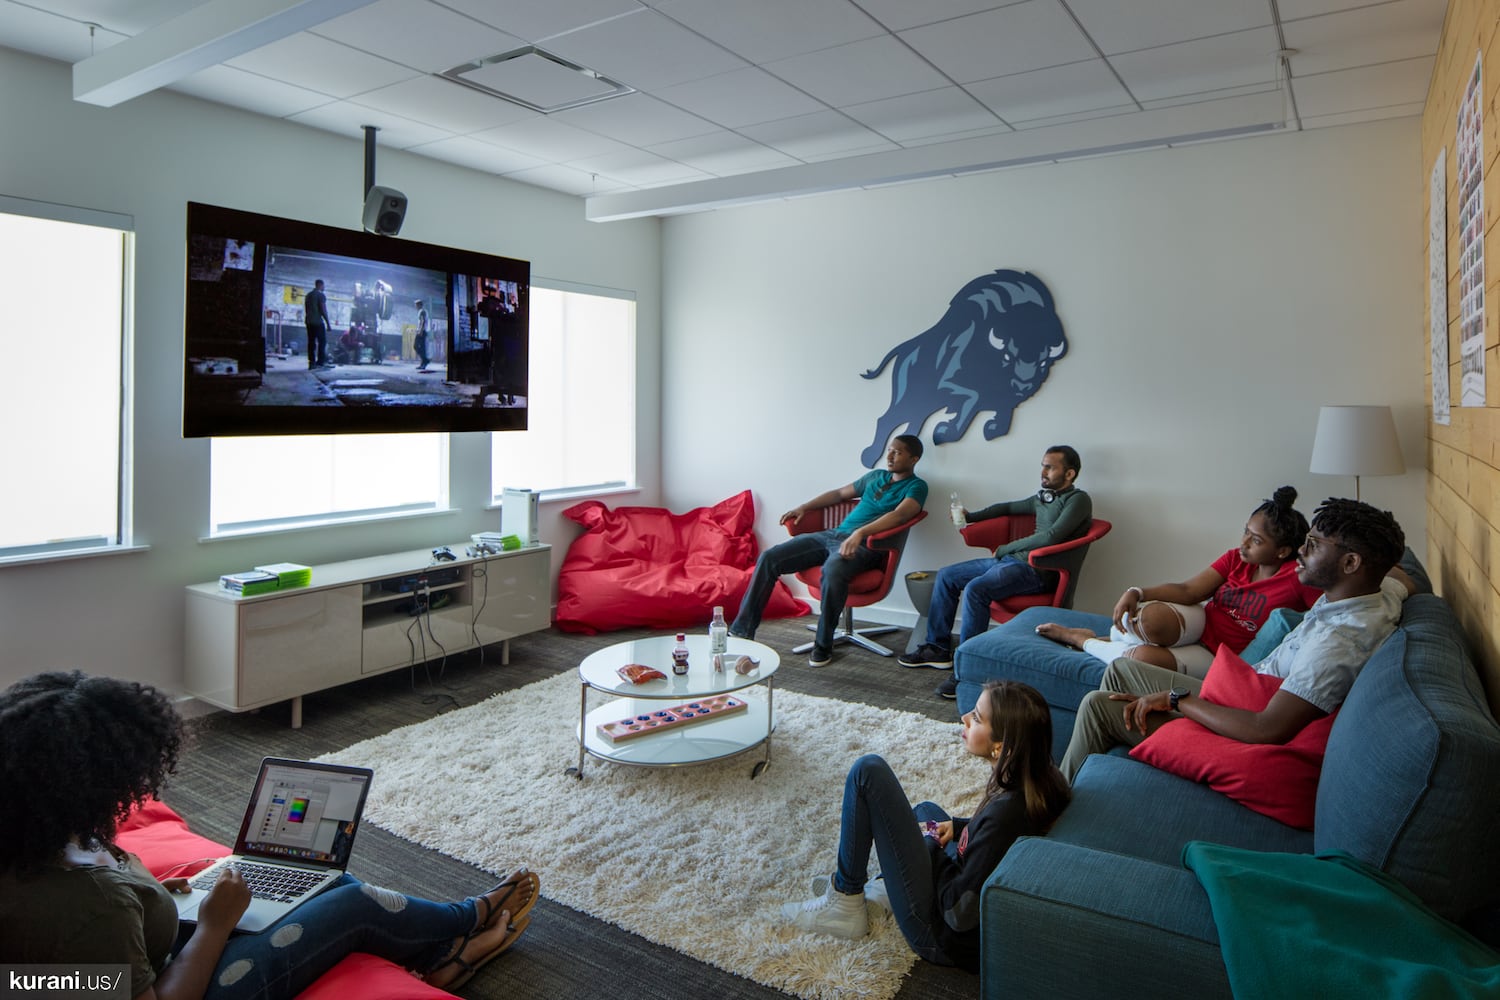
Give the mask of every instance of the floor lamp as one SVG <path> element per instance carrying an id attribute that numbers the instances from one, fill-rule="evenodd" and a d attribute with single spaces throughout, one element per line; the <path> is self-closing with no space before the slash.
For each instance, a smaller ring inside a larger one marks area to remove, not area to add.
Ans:
<path id="1" fill-rule="evenodd" d="M 1355 476 L 1356 500 L 1360 499 L 1360 477 L 1371 475 L 1397 475 L 1404 472 L 1404 464 L 1391 410 L 1388 406 L 1322 406 L 1318 418 L 1309 472 L 1320 474 Z"/>

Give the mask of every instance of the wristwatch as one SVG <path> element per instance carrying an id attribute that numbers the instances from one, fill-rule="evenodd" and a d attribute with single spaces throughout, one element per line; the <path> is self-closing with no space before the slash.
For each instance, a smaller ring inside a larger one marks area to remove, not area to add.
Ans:
<path id="1" fill-rule="evenodd" d="M 1184 687 L 1178 687 L 1170 690 L 1169 695 L 1169 709 L 1175 713 L 1178 709 L 1180 699 L 1187 697 L 1191 694 L 1191 690 Z"/>

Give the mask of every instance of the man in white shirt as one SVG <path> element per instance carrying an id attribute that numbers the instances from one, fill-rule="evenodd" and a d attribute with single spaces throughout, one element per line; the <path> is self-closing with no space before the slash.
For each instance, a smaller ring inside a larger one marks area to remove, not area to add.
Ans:
<path id="1" fill-rule="evenodd" d="M 1197 697 L 1202 681 L 1180 673 L 1125 658 L 1114 661 L 1106 671 L 1099 690 L 1084 697 L 1061 768 L 1070 783 L 1089 754 L 1105 752 L 1115 745 L 1136 745 L 1163 722 L 1178 715 L 1190 718 L 1216 733 L 1246 743 L 1286 743 L 1311 722 L 1338 709 L 1366 661 L 1398 624 L 1402 603 L 1416 587 L 1396 565 L 1404 550 L 1404 533 L 1391 515 L 1357 501 L 1330 498 L 1313 514 L 1312 529 L 1298 555 L 1298 576 L 1302 583 L 1325 592 L 1277 648 L 1254 668 L 1284 680 L 1263 711 L 1255 712 L 1216 704 Z"/>

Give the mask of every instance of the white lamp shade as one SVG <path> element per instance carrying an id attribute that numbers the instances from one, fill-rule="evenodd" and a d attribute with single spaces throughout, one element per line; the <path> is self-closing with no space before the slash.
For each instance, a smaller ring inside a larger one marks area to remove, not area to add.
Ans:
<path id="1" fill-rule="evenodd" d="M 1309 471 L 1317 474 L 1367 476 L 1397 475 L 1404 472 L 1404 463 L 1392 413 L 1388 406 L 1322 406 L 1319 414 Z"/>

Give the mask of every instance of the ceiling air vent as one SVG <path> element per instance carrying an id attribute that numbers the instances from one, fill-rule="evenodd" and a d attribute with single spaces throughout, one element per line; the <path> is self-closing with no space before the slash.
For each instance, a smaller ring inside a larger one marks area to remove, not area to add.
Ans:
<path id="1" fill-rule="evenodd" d="M 560 111 L 634 93 L 634 89 L 534 46 L 525 47 L 466 63 L 444 71 L 438 75 L 466 86 L 544 114 Z"/>

